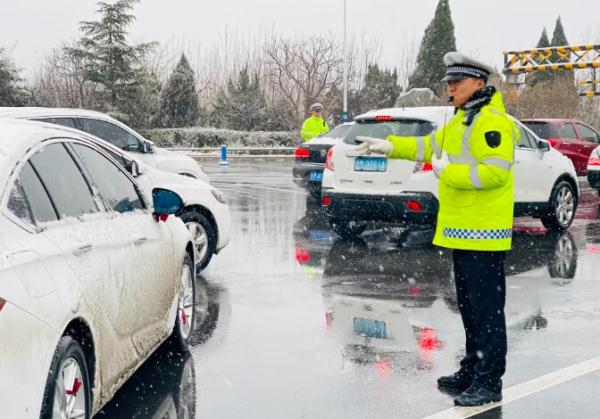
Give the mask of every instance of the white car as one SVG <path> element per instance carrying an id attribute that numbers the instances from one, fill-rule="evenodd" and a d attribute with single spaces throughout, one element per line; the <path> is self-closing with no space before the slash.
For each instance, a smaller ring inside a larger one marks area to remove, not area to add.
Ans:
<path id="1" fill-rule="evenodd" d="M 108 153 L 130 173 L 149 197 L 153 189 L 158 187 L 175 191 L 183 200 L 184 207 L 176 215 L 181 218 L 192 234 L 197 252 L 197 272 L 203 270 L 209 263 L 213 255 L 218 253 L 230 242 L 231 226 L 231 213 L 224 196 L 219 190 L 207 183 L 200 180 L 156 169 L 140 161 L 137 154 L 129 153 L 93 136 L 69 128 L 59 127 L 62 129 L 74 132 L 84 136 Z"/>
<path id="2" fill-rule="evenodd" d="M 82 135 L 43 124 L 24 121 L 1 121 L 0 126 L 0 270 L 0 403 L 3 418 L 89 418 L 101 408 L 136 369 L 165 340 L 172 335 L 184 351 L 194 327 L 195 253 L 191 235 L 180 219 L 169 215 L 179 211 L 183 204 L 176 193 L 163 189 L 153 189 L 151 203 L 132 177 L 109 156 Z"/>
<path id="3" fill-rule="evenodd" d="M 22 107 L 0 107 L 0 118 L 27 119 L 51 123 L 81 130 L 89 133 L 108 142 L 121 149 L 134 153 L 141 161 L 157 169 L 199 179 L 205 182 L 209 182 L 209 178 L 197 161 L 186 155 L 155 146 L 153 142 L 146 139 L 126 125 L 105 114 L 99 112 L 81 109 L 62 108 Z"/>
<path id="4" fill-rule="evenodd" d="M 595 189 L 600 193 L 600 146 L 594 149 L 591 154 L 588 161 L 587 171 L 587 175 L 588 181 L 591 187 Z"/>
<path id="5" fill-rule="evenodd" d="M 322 183 L 322 205 L 326 208 L 332 227 L 338 234 L 351 236 L 360 234 L 369 225 L 387 223 L 417 225 L 432 225 L 436 222 L 438 207 L 438 184 L 430 165 L 407 160 L 389 159 L 384 156 L 359 156 L 356 149 L 355 137 L 362 136 L 385 138 L 389 135 L 412 136 L 427 135 L 450 120 L 453 115 L 453 107 L 418 107 L 414 108 L 398 108 L 373 111 L 355 118 L 356 123 L 345 137 L 344 142 L 329 149 Z M 547 228 L 561 230 L 567 229 L 573 221 L 578 201 L 579 191 L 576 173 L 571 161 L 517 121 L 520 139 L 515 151 L 514 167 L 515 183 L 515 216 L 532 216 L 540 219 Z"/>

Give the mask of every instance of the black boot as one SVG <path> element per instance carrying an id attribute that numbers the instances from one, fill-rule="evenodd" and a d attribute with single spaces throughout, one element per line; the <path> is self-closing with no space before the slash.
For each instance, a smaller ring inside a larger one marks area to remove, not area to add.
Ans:
<path id="1" fill-rule="evenodd" d="M 502 394 L 501 390 L 493 389 L 478 385 L 473 385 L 453 400 L 456 406 L 479 406 L 494 402 L 498 402 L 502 400 Z"/>
<path id="2" fill-rule="evenodd" d="M 473 377 L 472 374 L 461 368 L 460 370 L 451 375 L 439 377 L 437 381 L 440 388 L 443 389 L 459 393 L 463 392 L 471 386 Z"/>

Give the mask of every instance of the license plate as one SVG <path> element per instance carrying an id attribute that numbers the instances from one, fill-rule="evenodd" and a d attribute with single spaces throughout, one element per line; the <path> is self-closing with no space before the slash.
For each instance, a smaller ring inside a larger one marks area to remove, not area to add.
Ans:
<path id="1" fill-rule="evenodd" d="M 374 338 L 378 338 L 382 339 L 387 337 L 386 332 L 386 327 L 385 322 L 368 319 L 360 318 L 353 318 L 353 327 L 354 333 L 361 336 Z"/>
<path id="2" fill-rule="evenodd" d="M 314 171 L 310 172 L 308 180 L 310 182 L 322 182 L 323 178 L 323 172 L 321 171 Z"/>
<path id="3" fill-rule="evenodd" d="M 361 157 L 356 157 L 354 164 L 354 171 L 381 172 L 385 172 L 387 168 L 387 159 L 383 158 Z"/>

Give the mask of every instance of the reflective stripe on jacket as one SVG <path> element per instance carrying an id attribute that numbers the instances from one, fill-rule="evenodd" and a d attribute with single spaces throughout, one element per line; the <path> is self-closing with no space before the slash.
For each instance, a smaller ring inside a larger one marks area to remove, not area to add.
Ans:
<path id="1" fill-rule="evenodd" d="M 468 250 L 496 251 L 509 250 L 511 246 L 514 205 L 514 180 L 513 171 L 514 153 L 519 133 L 514 121 L 507 117 L 500 92 L 496 92 L 488 105 L 483 107 L 469 126 L 463 124 L 467 113 L 461 108 L 446 125 L 431 135 L 422 137 L 404 137 L 390 136 L 386 138 L 394 144 L 394 150 L 389 157 L 430 162 L 434 152 L 440 157 L 443 149 L 447 154 L 450 162 L 440 175 L 438 192 L 439 208 L 436 231 L 433 243 L 443 247 Z"/>
<path id="2" fill-rule="evenodd" d="M 302 128 L 300 132 L 301 137 L 306 141 L 325 133 L 329 132 L 329 128 L 327 123 L 322 117 L 311 116 L 304 121 Z"/>

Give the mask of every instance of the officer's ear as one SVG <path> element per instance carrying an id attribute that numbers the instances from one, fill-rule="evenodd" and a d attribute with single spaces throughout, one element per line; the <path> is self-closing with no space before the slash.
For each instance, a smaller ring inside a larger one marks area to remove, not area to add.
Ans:
<path id="1" fill-rule="evenodd" d="M 477 89 L 479 90 L 483 89 L 486 85 L 486 81 L 482 79 L 478 78 L 477 81 Z"/>

